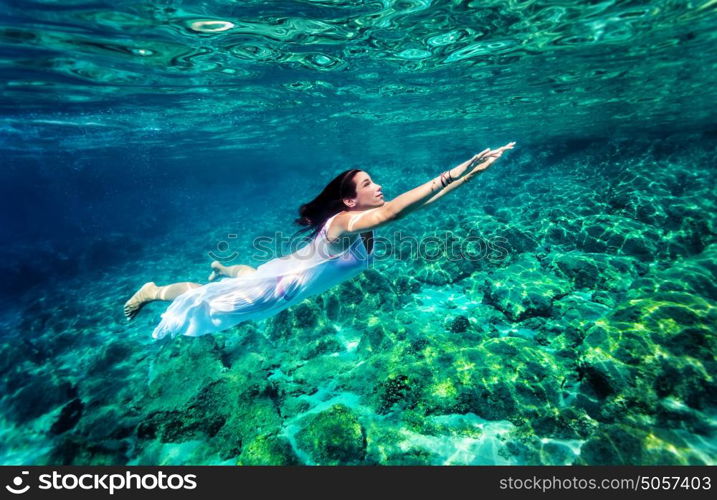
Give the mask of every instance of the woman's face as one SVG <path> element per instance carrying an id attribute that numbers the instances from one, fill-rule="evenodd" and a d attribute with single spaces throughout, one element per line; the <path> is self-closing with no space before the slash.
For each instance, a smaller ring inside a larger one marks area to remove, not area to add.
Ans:
<path id="1" fill-rule="evenodd" d="M 353 178 L 356 188 L 357 197 L 347 200 L 347 204 L 354 210 L 364 210 L 380 206 L 382 206 L 385 202 L 380 185 L 376 184 L 366 172 L 360 170 Z"/>

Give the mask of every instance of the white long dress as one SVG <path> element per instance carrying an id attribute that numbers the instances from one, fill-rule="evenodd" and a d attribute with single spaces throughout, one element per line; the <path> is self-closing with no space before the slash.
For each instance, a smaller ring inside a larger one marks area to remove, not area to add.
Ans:
<path id="1" fill-rule="evenodd" d="M 178 335 L 199 336 L 227 329 L 243 321 L 267 318 L 311 296 L 322 292 L 355 276 L 370 266 L 374 258 L 373 251 L 369 254 L 359 234 L 347 249 L 337 254 L 331 254 L 326 234 L 329 225 L 336 215 L 328 219 L 311 242 L 290 255 L 273 259 L 259 266 L 256 271 L 233 278 L 227 278 L 191 289 L 174 299 L 162 315 L 162 319 L 151 335 L 156 339 Z M 352 217 L 350 226 L 368 210 Z"/>

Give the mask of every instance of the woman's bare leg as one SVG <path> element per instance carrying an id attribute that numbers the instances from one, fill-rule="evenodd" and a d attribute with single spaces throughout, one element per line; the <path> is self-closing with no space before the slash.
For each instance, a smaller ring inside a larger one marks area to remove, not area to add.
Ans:
<path id="1" fill-rule="evenodd" d="M 203 285 L 191 282 L 184 282 L 176 283 L 164 286 L 158 286 L 153 282 L 147 282 L 124 304 L 124 313 L 128 320 L 133 319 L 144 305 L 149 302 L 159 300 L 170 301 L 189 290 Z"/>
<path id="2" fill-rule="evenodd" d="M 189 290 L 195 288 L 201 287 L 201 284 L 192 282 L 180 282 L 164 286 L 157 287 L 157 298 L 153 300 L 159 300 L 170 301 Z"/>
<path id="3" fill-rule="evenodd" d="M 250 266 L 246 265 L 223 266 L 220 262 L 216 261 L 211 262 L 212 272 L 207 280 L 212 281 L 216 279 L 221 276 L 236 277 L 243 274 L 256 271 L 256 269 Z"/>

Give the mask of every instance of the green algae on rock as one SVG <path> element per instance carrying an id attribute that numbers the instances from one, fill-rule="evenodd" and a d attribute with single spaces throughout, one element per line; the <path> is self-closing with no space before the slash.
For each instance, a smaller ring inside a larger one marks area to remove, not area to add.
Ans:
<path id="1" fill-rule="evenodd" d="M 256 436 L 247 443 L 243 445 L 241 454 L 236 465 L 257 466 L 285 466 L 298 465 L 299 461 L 290 444 L 285 438 L 272 434 L 261 434 Z"/>
<path id="2" fill-rule="evenodd" d="M 351 409 L 340 403 L 315 415 L 307 417 L 307 422 L 297 434 L 296 439 L 298 447 L 308 453 L 316 465 L 356 465 L 361 463 L 365 457 L 367 445 L 365 431 L 357 417 Z"/>

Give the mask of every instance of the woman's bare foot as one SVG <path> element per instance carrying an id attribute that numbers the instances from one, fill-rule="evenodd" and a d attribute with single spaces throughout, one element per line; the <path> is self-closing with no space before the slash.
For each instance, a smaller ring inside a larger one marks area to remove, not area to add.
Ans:
<path id="1" fill-rule="evenodd" d="M 147 282 L 124 304 L 124 313 L 128 320 L 132 320 L 146 303 L 156 299 L 158 288 L 154 282 Z"/>
<path id="2" fill-rule="evenodd" d="M 213 281 L 217 279 L 221 276 L 224 276 L 225 274 L 223 271 L 224 266 L 220 262 L 215 260 L 211 264 L 212 271 L 208 278 L 208 281 Z"/>

